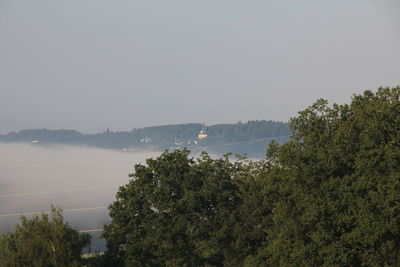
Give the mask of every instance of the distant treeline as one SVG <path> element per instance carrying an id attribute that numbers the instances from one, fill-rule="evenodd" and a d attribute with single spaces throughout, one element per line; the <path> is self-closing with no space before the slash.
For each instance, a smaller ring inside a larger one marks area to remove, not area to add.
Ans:
<path id="1" fill-rule="evenodd" d="M 261 121 L 256 120 L 243 123 L 239 122 L 234 124 L 220 124 L 206 127 L 207 138 L 199 140 L 198 135 L 202 128 L 202 124 L 198 123 L 194 123 L 171 125 L 149 127 L 136 129 L 129 131 L 113 132 L 108 129 L 102 133 L 92 134 L 84 134 L 74 130 L 27 129 L 16 132 L 12 132 L 6 135 L 0 135 L 0 141 L 7 142 L 27 142 L 38 141 L 41 143 L 52 143 L 93 146 L 102 148 L 123 149 L 148 149 L 162 151 L 166 149 L 172 150 L 186 147 L 195 152 L 199 152 L 203 150 L 220 155 L 226 153 L 231 152 L 241 154 L 246 154 L 251 157 L 263 157 L 268 143 L 275 139 L 280 143 L 288 140 L 290 131 L 287 123 L 261 120 Z"/>

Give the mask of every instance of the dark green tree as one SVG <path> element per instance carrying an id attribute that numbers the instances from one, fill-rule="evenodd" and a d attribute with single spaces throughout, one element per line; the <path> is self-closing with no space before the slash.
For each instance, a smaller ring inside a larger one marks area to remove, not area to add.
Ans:
<path id="1" fill-rule="evenodd" d="M 172 152 L 166 152 L 156 159 L 147 159 L 147 166 L 137 164 L 130 183 L 120 188 L 117 194 L 117 199 L 110 207 L 110 215 L 113 221 L 106 226 L 103 234 L 107 241 L 109 249 L 108 254 L 115 258 L 123 258 L 127 266 L 205 266 L 240 265 L 251 244 L 244 236 L 239 242 L 238 236 L 245 234 L 240 230 L 244 220 L 238 208 L 243 205 L 241 193 L 248 189 L 243 182 L 252 167 L 242 159 L 232 163 L 227 156 L 220 159 L 212 159 L 204 152 L 196 161 L 189 157 L 189 150 L 180 150 Z"/>
<path id="2" fill-rule="evenodd" d="M 62 211 L 58 208 L 52 207 L 50 215 L 42 213 L 41 217 L 36 216 L 31 219 L 25 217 L 21 217 L 21 222 L 16 227 L 14 232 L 4 234 L 0 236 L 0 266 L 8 266 L 12 267 L 19 266 L 51 267 L 68 266 L 81 266 L 81 255 L 83 248 L 90 243 L 90 236 L 87 234 L 81 234 L 77 231 L 71 228 L 68 224 L 63 221 Z"/>
<path id="3" fill-rule="evenodd" d="M 271 164 L 271 169 L 265 173 L 265 185 L 262 190 L 266 200 L 273 196 L 274 201 L 265 204 L 272 205 L 272 214 L 273 224 L 266 231 L 267 235 L 265 247 L 251 262 L 283 266 L 398 266 L 400 262 L 400 133 L 400 87 L 393 88 L 381 88 L 375 93 L 367 91 L 360 95 L 355 95 L 350 104 L 328 106 L 326 100 L 319 100 L 309 108 L 299 113 L 298 117 L 291 120 L 292 139 L 281 146 L 272 145 L 267 157 Z"/>
<path id="4" fill-rule="evenodd" d="M 271 143 L 265 160 L 254 162 L 241 157 L 233 161 L 227 156 L 220 159 L 211 159 L 206 153 L 195 160 L 189 157 L 189 150 L 166 152 L 156 159 L 149 159 L 146 166 L 137 164 L 129 184 L 120 188 L 116 200 L 110 207 L 111 223 L 105 227 L 104 235 L 108 241 L 109 250 L 106 256 L 123 261 L 127 266 L 400 266 L 400 87 L 390 88 L 381 88 L 375 93 L 367 91 L 360 95 L 354 95 L 350 104 L 329 106 L 326 100 L 319 100 L 290 121 L 292 133 L 290 140 L 282 145 Z"/>

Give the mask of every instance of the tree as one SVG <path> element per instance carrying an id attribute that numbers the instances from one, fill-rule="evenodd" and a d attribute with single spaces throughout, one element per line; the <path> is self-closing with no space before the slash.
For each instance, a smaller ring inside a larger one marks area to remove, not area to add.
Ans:
<path id="1" fill-rule="evenodd" d="M 258 261 L 273 265 L 288 266 L 392 266 L 400 264 L 400 168 L 400 87 L 393 88 L 381 88 L 375 93 L 367 91 L 360 95 L 354 95 L 350 104 L 328 106 L 326 100 L 319 100 L 309 108 L 299 113 L 298 117 L 291 120 L 292 137 L 290 141 L 278 147 L 274 145 L 267 156 L 273 167 L 265 175 L 266 184 L 262 190 L 265 196 L 274 196 L 272 207 L 273 225 L 267 229 L 267 241 L 265 247 L 258 256 Z"/>
<path id="2" fill-rule="evenodd" d="M 80 266 L 82 249 L 90 243 L 90 236 L 87 234 L 81 234 L 77 231 L 71 228 L 68 223 L 64 223 L 61 209 L 52 207 L 50 214 L 42 214 L 41 217 L 36 216 L 31 219 L 22 216 L 20 224 L 17 225 L 14 232 L 4 234 L 0 236 L 0 265 L 3 266 L 57 266 Z"/>
<path id="3" fill-rule="evenodd" d="M 229 156 L 219 159 L 212 159 L 204 152 L 196 161 L 188 157 L 189 150 L 178 151 L 166 152 L 156 159 L 147 160 L 147 166 L 141 165 L 135 165 L 135 171 L 131 176 L 132 180 L 118 191 L 116 200 L 110 207 L 111 224 L 105 226 L 103 234 L 107 241 L 109 250 L 108 254 L 115 258 L 123 258 L 127 266 L 221 266 L 230 262 L 238 266 L 243 259 L 235 260 L 243 256 L 245 250 L 236 240 L 236 236 L 241 235 L 238 208 L 242 205 L 241 194 L 245 187 L 239 181 L 251 166 L 242 161 L 230 162 Z"/>
<path id="4" fill-rule="evenodd" d="M 146 160 L 147 165 L 136 165 L 131 181 L 119 190 L 116 201 L 110 206 L 111 223 L 105 227 L 104 235 L 108 243 L 110 256 L 115 255 L 129 266 L 399 266 L 400 259 L 400 87 L 390 88 L 379 88 L 376 93 L 366 91 L 360 95 L 354 95 L 350 104 L 329 106 L 326 100 L 319 100 L 290 121 L 292 136 L 288 142 L 280 145 L 274 142 L 270 144 L 265 160 L 254 162 L 241 157 L 232 162 L 228 155 L 220 159 L 212 159 L 205 152 L 196 160 L 190 158 L 187 150 L 163 153 L 159 158 Z"/>

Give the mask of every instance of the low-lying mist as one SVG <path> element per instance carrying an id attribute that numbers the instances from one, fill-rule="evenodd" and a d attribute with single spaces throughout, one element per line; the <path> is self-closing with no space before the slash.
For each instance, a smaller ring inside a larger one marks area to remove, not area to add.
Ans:
<path id="1" fill-rule="evenodd" d="M 119 186 L 126 184 L 129 180 L 128 174 L 133 172 L 133 166 L 137 163 L 145 163 L 145 159 L 158 156 L 159 152 L 147 152 L 136 151 L 124 152 L 84 147 L 73 146 L 25 144 L 21 143 L 0 143 L 0 232 L 12 231 L 15 225 L 19 220 L 19 214 L 23 213 L 48 211 L 52 204 L 64 209 L 64 217 L 75 229 L 81 230 L 102 228 L 109 220 L 107 209 L 102 208 L 112 203 Z M 94 208 L 80 211 L 70 211 L 68 210 Z"/>

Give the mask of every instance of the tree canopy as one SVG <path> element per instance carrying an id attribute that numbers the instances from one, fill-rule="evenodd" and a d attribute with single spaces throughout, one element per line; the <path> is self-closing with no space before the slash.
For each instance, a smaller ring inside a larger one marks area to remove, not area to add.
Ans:
<path id="1" fill-rule="evenodd" d="M 240 198 L 240 184 L 236 181 L 238 177 L 247 173 L 252 167 L 244 161 L 231 162 L 228 157 L 213 160 L 204 152 L 196 161 L 188 157 L 189 150 L 179 150 L 172 152 L 166 152 L 156 159 L 147 160 L 147 165 L 135 165 L 135 173 L 131 174 L 132 179 L 128 185 L 121 187 L 117 195 L 117 199 L 110 207 L 111 224 L 106 226 L 104 232 L 110 251 L 126 255 L 126 264 L 136 266 L 185 266 L 220 265 L 228 259 L 234 259 L 236 255 L 234 245 L 236 232 L 231 228 L 239 215 L 237 212 L 242 202 Z"/>
<path id="2" fill-rule="evenodd" d="M 104 235 L 108 242 L 110 253 L 115 253 L 130 266 L 347 266 L 392 266 L 400 264 L 400 87 L 379 89 L 375 92 L 367 91 L 360 95 L 354 95 L 350 104 L 329 106 L 326 100 L 319 100 L 290 121 L 292 135 L 289 141 L 283 144 L 271 143 L 264 161 L 251 161 L 241 158 L 235 161 L 228 158 L 212 159 L 206 154 L 197 159 L 190 158 L 187 150 L 166 152 L 156 159 L 149 159 L 146 165 L 136 165 L 130 184 L 120 188 L 116 200 L 110 207 L 111 223 L 105 227 Z"/>
<path id="3" fill-rule="evenodd" d="M 318 100 L 289 122 L 292 134 L 289 141 L 282 144 L 271 141 L 264 160 L 253 161 L 241 156 L 234 158 L 229 154 L 221 158 L 214 159 L 204 152 L 197 158 L 193 158 L 187 149 L 165 152 L 156 158 L 148 159 L 145 164 L 136 164 L 128 184 L 120 187 L 115 200 L 109 207 L 111 222 L 104 226 L 103 236 L 107 241 L 107 250 L 105 254 L 90 261 L 95 266 L 318 266 L 400 266 L 400 87 L 388 88 L 379 88 L 376 92 L 366 91 L 362 94 L 354 96 L 349 104 L 334 104 L 330 106 L 326 100 Z M 79 234 L 64 223 L 59 210 L 53 210 L 50 216 L 44 215 L 30 219 L 23 217 L 15 232 L 0 236 L 0 266 L 72 266 L 80 264 L 80 253 L 89 240 L 88 236 Z"/>
<path id="4" fill-rule="evenodd" d="M 360 266 L 391 266 L 400 264 L 400 168 L 400 87 L 393 88 L 381 88 L 375 93 L 366 90 L 362 95 L 354 95 L 350 104 L 328 106 L 326 100 L 319 100 L 309 108 L 299 113 L 298 117 L 291 120 L 292 137 L 290 141 L 271 150 L 268 158 L 273 164 L 270 172 L 267 176 L 263 194 L 268 195 L 275 194 L 272 216 L 274 223 L 267 231 L 269 240 L 260 255 L 271 264 L 286 266 L 341 266 L 345 265 Z"/>
<path id="5" fill-rule="evenodd" d="M 62 214 L 60 209 L 53 207 L 50 214 L 42 214 L 41 217 L 37 216 L 30 219 L 25 217 L 21 217 L 21 222 L 16 226 L 15 231 L 0 235 L 0 266 L 12 267 L 21 266 L 49 267 L 70 266 L 81 266 L 81 254 L 84 247 L 90 243 L 90 236 L 87 234 L 81 234 L 77 231 L 73 229 L 66 223 L 64 223 Z"/>

